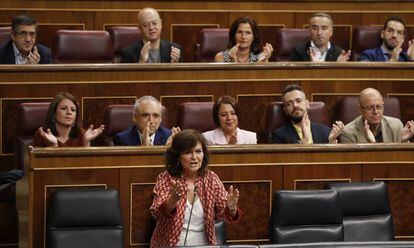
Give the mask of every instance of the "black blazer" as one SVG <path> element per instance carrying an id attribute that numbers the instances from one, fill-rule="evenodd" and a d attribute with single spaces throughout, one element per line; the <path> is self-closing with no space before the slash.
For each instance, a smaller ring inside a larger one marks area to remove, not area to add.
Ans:
<path id="1" fill-rule="evenodd" d="M 13 47 L 13 42 L 14 41 L 10 40 L 7 42 L 5 42 L 0 45 L 0 64 L 15 64 L 15 57 Z M 51 64 L 52 62 L 52 58 L 50 49 L 42 45 L 38 44 L 36 44 L 40 58 L 39 64 Z"/>
<path id="2" fill-rule="evenodd" d="M 291 54 L 289 58 L 290 61 L 310 61 L 310 57 L 309 57 L 308 53 L 310 46 L 310 42 L 300 46 L 294 47 Z M 331 47 L 328 51 L 326 56 L 325 61 L 337 61 L 338 56 L 339 56 L 344 49 L 336 45 L 331 42 Z"/>
<path id="3" fill-rule="evenodd" d="M 272 132 L 272 143 L 295 144 L 299 143 L 300 139 L 290 120 L 286 124 Z M 311 128 L 313 143 L 320 144 L 329 143 L 329 134 L 331 130 L 330 128 L 324 125 L 317 123 L 311 123 Z"/>
<path id="4" fill-rule="evenodd" d="M 142 48 L 144 44 L 143 45 L 143 40 L 141 40 L 125 48 L 120 51 L 121 61 L 121 63 L 135 63 L 139 62 L 140 54 Z M 178 44 L 170 42 L 166 40 L 161 39 L 160 42 L 160 49 L 161 63 L 170 63 L 171 61 L 170 52 L 171 54 L 171 46 L 173 46 L 180 49 L 181 50 L 180 57 L 179 61 L 181 62 L 183 57 L 183 51 L 182 47 Z"/>
<path id="5" fill-rule="evenodd" d="M 138 133 L 136 125 L 135 125 L 130 128 L 126 130 L 120 132 L 114 135 L 113 140 L 115 146 L 128 146 L 141 145 L 141 141 Z M 172 132 L 170 131 L 172 130 L 160 126 L 156 132 L 155 134 L 154 145 L 165 145 Z"/>

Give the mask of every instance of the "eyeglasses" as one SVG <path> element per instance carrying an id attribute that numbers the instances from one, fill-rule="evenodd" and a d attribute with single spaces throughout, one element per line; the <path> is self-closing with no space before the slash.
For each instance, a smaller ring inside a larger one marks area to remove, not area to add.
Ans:
<path id="1" fill-rule="evenodd" d="M 29 36 L 30 38 L 34 38 L 36 36 L 36 32 L 19 31 L 18 31 L 15 32 L 17 36 L 21 37 L 25 37 Z"/>
<path id="2" fill-rule="evenodd" d="M 384 104 L 380 105 L 375 105 L 361 106 L 362 109 L 366 112 L 371 112 L 380 111 L 384 110 Z"/>

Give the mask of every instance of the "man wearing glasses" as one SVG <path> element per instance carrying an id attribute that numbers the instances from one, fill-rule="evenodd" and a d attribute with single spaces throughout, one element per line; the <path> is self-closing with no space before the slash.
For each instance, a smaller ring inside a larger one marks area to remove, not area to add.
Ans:
<path id="1" fill-rule="evenodd" d="M 357 107 L 361 115 L 351 122 L 346 125 L 340 138 L 341 143 L 376 143 L 381 142 L 385 143 L 390 142 L 406 142 L 411 139 L 414 133 L 414 121 L 408 121 L 404 128 L 402 123 L 399 119 L 383 115 L 384 109 L 384 102 L 381 93 L 373 88 L 366 88 L 360 92 L 359 103 Z"/>
<path id="2" fill-rule="evenodd" d="M 37 44 L 36 43 L 36 36 L 37 28 L 36 21 L 31 17 L 24 14 L 13 17 L 12 23 L 11 40 L 4 43 L 0 45 L 0 64 L 48 64 L 52 63 L 51 52 L 47 47 Z"/>

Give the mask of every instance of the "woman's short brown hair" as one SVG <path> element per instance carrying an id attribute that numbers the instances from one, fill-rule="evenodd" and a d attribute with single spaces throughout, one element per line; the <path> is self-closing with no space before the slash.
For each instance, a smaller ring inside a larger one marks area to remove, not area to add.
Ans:
<path id="1" fill-rule="evenodd" d="M 199 141 L 201 145 L 203 150 L 204 155 L 201 167 L 198 171 L 199 175 L 203 175 L 207 169 L 208 161 L 209 154 L 206 146 L 206 142 L 204 136 L 199 132 L 195 130 L 191 129 L 186 129 L 175 135 L 172 142 L 171 146 L 167 149 L 165 154 L 166 164 L 166 169 L 170 175 L 177 177 L 181 176 L 183 172 L 182 166 L 180 162 L 180 155 L 190 150 L 196 146 Z"/>
<path id="2" fill-rule="evenodd" d="M 239 114 L 239 110 L 237 102 L 233 97 L 226 95 L 221 97 L 215 102 L 212 112 L 214 122 L 217 127 L 220 127 L 219 113 L 219 109 L 222 104 L 230 104 L 233 108 L 234 109 L 237 116 L 238 118 Z"/>

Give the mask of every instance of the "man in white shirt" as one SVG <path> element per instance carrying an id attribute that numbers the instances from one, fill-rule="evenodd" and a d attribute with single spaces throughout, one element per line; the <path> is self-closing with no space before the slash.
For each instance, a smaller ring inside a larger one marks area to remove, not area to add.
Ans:
<path id="1" fill-rule="evenodd" d="M 308 61 L 315 62 L 332 61 L 345 62 L 349 60 L 351 53 L 350 51 L 346 52 L 340 47 L 329 41 L 333 34 L 333 23 L 332 19 L 330 15 L 325 13 L 314 13 L 309 20 L 309 26 L 310 42 L 301 45 L 293 48 L 289 61 Z"/>

